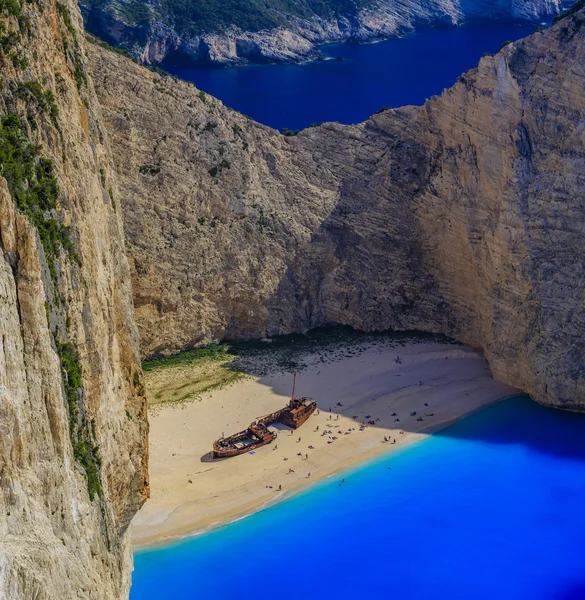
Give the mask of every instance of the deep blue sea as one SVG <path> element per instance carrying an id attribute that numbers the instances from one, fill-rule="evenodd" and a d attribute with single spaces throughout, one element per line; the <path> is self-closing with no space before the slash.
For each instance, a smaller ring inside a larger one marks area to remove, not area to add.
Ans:
<path id="1" fill-rule="evenodd" d="M 502 22 L 473 23 L 459 28 L 424 30 L 404 38 L 365 45 L 349 44 L 336 44 L 322 47 L 323 53 L 331 58 L 342 57 L 343 60 L 318 61 L 300 65 L 253 66 L 243 68 L 218 69 L 166 66 L 167 70 L 181 78 L 192 81 L 202 90 L 220 99 L 229 106 L 267 125 L 277 128 L 301 129 L 321 121 L 338 121 L 342 123 L 355 123 L 363 121 L 383 106 L 395 107 L 410 104 L 422 104 L 426 99 L 452 85 L 463 71 L 476 66 L 483 53 L 499 51 L 503 41 L 519 39 L 534 31 L 534 25 Z"/>
<path id="2" fill-rule="evenodd" d="M 523 396 L 490 406 L 415 445 L 321 483 L 305 493 L 220 529 L 165 547 L 136 553 L 132 600 L 231 600 L 260 597 L 301 600 L 325 599 L 476 600 L 581 600 L 585 598 L 585 416 L 545 409 Z"/>

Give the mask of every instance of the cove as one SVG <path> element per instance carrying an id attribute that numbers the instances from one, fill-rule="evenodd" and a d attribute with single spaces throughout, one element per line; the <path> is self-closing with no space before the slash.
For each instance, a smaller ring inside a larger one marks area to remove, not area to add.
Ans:
<path id="1" fill-rule="evenodd" d="M 172 544 L 136 552 L 131 600 L 172 599 L 224 600 L 265 594 L 285 599 L 352 598 L 376 599 L 453 600 L 576 600 L 585 598 L 585 415 L 566 413 L 537 405 L 524 395 L 489 406 L 412 446 L 317 484 L 306 492 L 222 528 Z"/>
<path id="2" fill-rule="evenodd" d="M 451 29 L 428 29 L 403 38 L 371 44 L 336 44 L 321 47 L 323 54 L 333 60 L 317 61 L 300 65 L 278 65 L 220 69 L 166 66 L 166 70 L 183 79 L 194 82 L 198 88 L 218 98 L 230 107 L 266 125 L 276 128 L 302 129 L 318 122 L 337 121 L 347 124 L 361 122 L 385 105 L 395 107 L 412 104 L 422 104 L 426 99 L 452 85 L 464 71 L 476 66 L 483 53 L 498 51 L 504 41 L 520 39 L 534 31 L 534 25 L 498 21 L 474 23 Z"/>

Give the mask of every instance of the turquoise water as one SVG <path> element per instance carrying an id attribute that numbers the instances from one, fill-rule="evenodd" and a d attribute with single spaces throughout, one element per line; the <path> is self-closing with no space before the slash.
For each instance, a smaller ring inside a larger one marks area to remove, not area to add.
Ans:
<path id="1" fill-rule="evenodd" d="M 221 529 L 171 545 L 137 553 L 131 600 L 171 599 L 223 600 L 267 596 L 290 600 L 335 599 L 468 600 L 575 600 L 585 599 L 585 417 L 544 408 L 524 397 L 517 397 L 487 408 L 409 448 L 317 485 L 307 492 Z"/>
<path id="2" fill-rule="evenodd" d="M 353 123 L 363 121 L 383 106 L 401 106 L 409 104 L 421 104 L 428 98 L 453 84 L 462 72 L 476 66 L 483 52 L 497 52 L 505 40 L 516 40 L 533 32 L 534 24 L 499 22 L 474 23 L 458 28 L 424 30 L 405 38 L 372 44 L 339 44 L 324 46 L 321 51 L 334 60 L 298 65 L 254 66 L 243 68 L 219 69 L 165 66 L 167 70 L 181 78 L 192 81 L 202 90 L 220 99 L 226 104 L 264 124 L 277 128 L 301 129 L 317 122 L 334 121 Z"/>

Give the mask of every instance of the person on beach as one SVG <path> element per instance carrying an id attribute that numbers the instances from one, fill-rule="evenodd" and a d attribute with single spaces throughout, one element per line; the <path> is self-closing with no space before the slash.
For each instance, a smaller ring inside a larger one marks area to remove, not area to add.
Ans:
<path id="1" fill-rule="evenodd" d="M 297 441 L 297 443 L 300 443 L 301 442 L 301 438 L 300 435 Z"/>
<path id="2" fill-rule="evenodd" d="M 278 487 L 279 491 L 282 491 L 282 485 L 279 485 L 279 489 Z"/>

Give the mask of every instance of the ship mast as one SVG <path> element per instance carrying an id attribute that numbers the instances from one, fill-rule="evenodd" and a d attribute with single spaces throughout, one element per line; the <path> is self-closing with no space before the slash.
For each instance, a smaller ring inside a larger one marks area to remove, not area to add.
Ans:
<path id="1" fill-rule="evenodd" d="M 291 402 L 294 401 L 295 384 L 296 382 L 296 370 L 293 375 L 293 384 L 292 393 Z"/>

